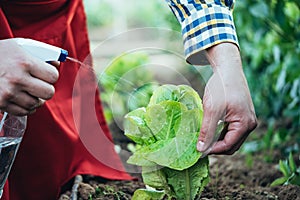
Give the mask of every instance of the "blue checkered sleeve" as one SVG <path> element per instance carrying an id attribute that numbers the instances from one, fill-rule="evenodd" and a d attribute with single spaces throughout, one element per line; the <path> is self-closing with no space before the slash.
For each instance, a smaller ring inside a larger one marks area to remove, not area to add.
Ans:
<path id="1" fill-rule="evenodd" d="M 192 56 L 197 53 L 214 45 L 224 42 L 230 42 L 235 43 L 238 47 L 238 41 L 233 20 L 232 13 L 234 2 L 234 0 L 166 0 L 168 4 L 180 23 L 182 28 L 182 35 L 183 37 L 185 54 L 187 61 L 193 64 L 192 60 Z"/>

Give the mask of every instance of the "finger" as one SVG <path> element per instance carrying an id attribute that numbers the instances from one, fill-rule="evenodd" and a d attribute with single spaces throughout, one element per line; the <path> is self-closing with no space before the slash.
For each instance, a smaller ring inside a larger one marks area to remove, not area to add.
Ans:
<path id="1" fill-rule="evenodd" d="M 36 78 L 32 77 L 27 77 L 26 81 L 25 79 L 24 82 L 24 86 L 22 89 L 26 91 L 31 95 L 38 98 L 42 99 L 47 100 L 52 98 L 55 92 L 55 90 L 54 86 L 48 83 Z"/>
<path id="2" fill-rule="evenodd" d="M 239 142 L 238 142 L 233 146 L 232 147 L 230 150 L 224 151 L 220 151 L 218 152 L 214 150 L 214 146 L 212 149 L 212 151 L 210 151 L 210 154 L 214 154 L 216 155 L 220 154 L 225 155 L 231 155 L 233 154 L 240 149 L 240 148 L 244 142 L 246 140 L 247 136 L 243 136 L 240 140 Z"/>
<path id="3" fill-rule="evenodd" d="M 12 103 L 11 103 L 7 105 L 5 111 L 13 115 L 18 116 L 24 116 L 32 113 L 36 111 L 36 109 L 29 110 L 25 109 L 24 108 Z"/>
<path id="4" fill-rule="evenodd" d="M 40 99 L 29 94 L 25 92 L 20 92 L 14 96 L 10 101 L 11 102 L 21 107 L 22 107 L 27 110 L 32 110 L 40 106 L 41 104 L 41 103 Z"/>
<path id="5" fill-rule="evenodd" d="M 232 154 L 237 150 L 238 150 L 251 131 L 248 130 L 246 126 L 243 126 L 241 122 L 231 122 L 228 127 L 228 131 L 225 136 L 223 140 L 217 141 L 212 148 L 210 152 L 210 154 Z"/>
<path id="6" fill-rule="evenodd" d="M 225 100 L 224 90 L 221 86 L 223 85 L 220 78 L 218 73 L 214 73 L 207 84 L 205 88 L 203 99 L 203 118 L 198 141 L 197 146 L 197 150 L 201 152 L 204 157 L 209 151 L 213 143 L 216 139 L 216 132 L 219 120 L 225 116 L 226 105 L 224 104 Z"/>
<path id="7" fill-rule="evenodd" d="M 201 131 L 200 129 L 200 134 L 198 140 L 197 146 L 197 150 L 203 153 L 204 154 L 209 153 L 207 152 L 212 145 L 215 138 L 215 132 L 217 127 L 218 119 L 219 121 L 219 116 L 215 116 L 210 110 L 206 109 L 204 109 L 202 124 Z"/>
<path id="8" fill-rule="evenodd" d="M 231 155 L 235 153 L 235 152 L 239 150 L 242 145 L 247 138 L 247 136 L 244 136 L 235 146 L 234 144 L 234 148 L 226 152 L 223 153 L 226 155 Z"/>
<path id="9" fill-rule="evenodd" d="M 51 84 L 55 83 L 58 79 L 58 75 L 59 77 L 58 71 L 55 66 L 52 65 L 34 58 L 30 61 L 32 62 L 28 64 L 29 72 L 32 76 Z"/>

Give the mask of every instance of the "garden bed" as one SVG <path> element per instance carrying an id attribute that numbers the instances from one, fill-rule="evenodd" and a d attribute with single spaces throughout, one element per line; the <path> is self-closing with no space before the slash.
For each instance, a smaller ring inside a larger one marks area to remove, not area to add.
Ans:
<path id="1" fill-rule="evenodd" d="M 236 199 L 263 200 L 296 200 L 300 199 L 300 187 L 292 185 L 270 187 L 270 184 L 277 178 L 281 176 L 281 174 L 277 169 L 275 164 L 267 163 L 257 159 L 252 160 L 252 167 L 246 157 L 239 154 L 231 156 L 210 156 L 210 175 L 211 179 L 209 184 L 203 192 L 200 199 L 223 199 L 221 200 Z M 145 187 L 139 174 L 131 174 L 138 179 L 135 181 L 108 181 L 95 177 L 84 177 L 83 182 L 79 184 L 78 193 L 78 199 L 112 200 L 126 200 L 131 199 L 133 193 L 136 189 Z M 71 188 L 61 196 L 60 200 L 65 200 L 70 199 Z M 124 160 L 129 155 L 122 155 Z M 125 164 L 126 168 L 130 167 L 130 165 Z"/>

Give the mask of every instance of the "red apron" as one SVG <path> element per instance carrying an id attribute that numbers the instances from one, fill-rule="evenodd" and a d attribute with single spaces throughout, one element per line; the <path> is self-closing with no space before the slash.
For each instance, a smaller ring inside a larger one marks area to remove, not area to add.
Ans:
<path id="1" fill-rule="evenodd" d="M 56 91 L 54 97 L 35 113 L 29 116 L 27 128 L 9 177 L 9 184 L 6 185 L 2 199 L 9 200 L 50 200 L 57 199 L 60 191 L 60 187 L 77 174 L 91 174 L 110 179 L 127 180 L 133 178 L 126 173 L 118 156 L 115 152 L 111 136 L 104 118 L 97 86 L 97 81 L 90 71 L 82 68 L 77 64 L 66 60 L 59 68 L 60 78 L 55 85 Z M 0 0 L 0 39 L 15 37 L 31 38 L 61 47 L 68 50 L 70 56 L 85 62 L 91 65 L 91 60 L 89 56 L 89 43 L 87 33 L 85 15 L 82 0 L 30 0 Z"/>

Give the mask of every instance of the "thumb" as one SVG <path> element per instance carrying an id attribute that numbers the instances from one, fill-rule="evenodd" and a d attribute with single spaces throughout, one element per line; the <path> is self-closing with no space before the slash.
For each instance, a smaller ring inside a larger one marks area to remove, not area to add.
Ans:
<path id="1" fill-rule="evenodd" d="M 204 109 L 202 124 L 199 137 L 198 140 L 197 146 L 197 150 L 203 153 L 204 156 L 209 153 L 215 139 L 215 133 L 219 119 L 220 117 L 216 115 L 212 114 L 214 113 L 207 109 Z"/>

